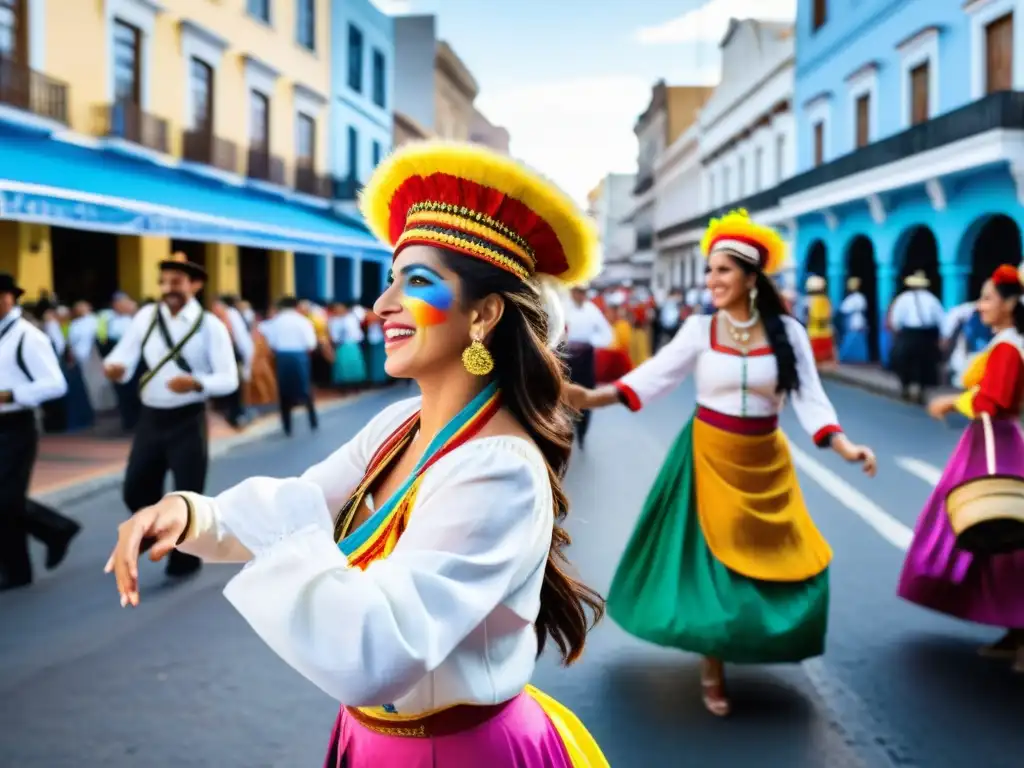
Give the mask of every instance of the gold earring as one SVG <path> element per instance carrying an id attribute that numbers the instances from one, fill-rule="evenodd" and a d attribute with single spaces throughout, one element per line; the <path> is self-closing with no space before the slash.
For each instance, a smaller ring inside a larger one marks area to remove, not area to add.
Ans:
<path id="1" fill-rule="evenodd" d="M 464 367 L 467 372 L 475 376 L 485 376 L 492 372 L 494 365 L 494 361 L 492 356 L 489 351 L 480 339 L 474 338 L 469 346 L 465 348 L 462 354 L 462 362 Z"/>

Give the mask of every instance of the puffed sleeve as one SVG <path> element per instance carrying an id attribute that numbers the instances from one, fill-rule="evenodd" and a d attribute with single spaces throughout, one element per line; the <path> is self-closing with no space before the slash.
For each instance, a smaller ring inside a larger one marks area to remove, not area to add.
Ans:
<path id="1" fill-rule="evenodd" d="M 708 347 L 711 316 L 703 315 L 693 315 L 687 319 L 675 337 L 654 356 L 614 383 L 625 405 L 632 411 L 637 411 L 652 400 L 667 393 L 683 382 L 694 370 L 700 353 Z"/>
<path id="2" fill-rule="evenodd" d="M 957 410 L 969 418 L 974 419 L 984 413 L 994 416 L 1015 412 L 1019 408 L 1021 387 L 1024 376 L 1024 363 L 1019 349 L 1012 343 L 999 343 L 993 348 L 986 361 L 984 373 L 978 386 L 962 394 L 957 401 Z"/>
<path id="3" fill-rule="evenodd" d="M 438 666 L 543 562 L 550 545 L 553 513 L 541 456 L 527 457 L 530 446 L 517 450 L 500 440 L 471 442 L 436 463 L 425 477 L 407 527 L 392 554 L 362 570 L 351 567 L 333 540 L 330 520 L 314 487 L 292 480 L 249 498 L 259 518 L 272 513 L 303 522 L 278 540 L 252 528 L 247 521 L 254 510 L 235 505 L 219 510 L 220 522 L 254 553 L 254 560 L 226 586 L 225 595 L 272 651 L 329 695 L 348 706 L 382 706 L 400 697 Z"/>
<path id="4" fill-rule="evenodd" d="M 251 477 L 213 498 L 185 491 L 175 493 L 186 499 L 192 508 L 193 522 L 191 537 L 178 548 L 210 562 L 246 562 L 252 558 L 252 550 L 239 541 L 241 522 L 226 529 L 222 520 L 244 518 L 250 540 L 276 541 L 305 526 L 327 520 L 333 537 L 333 522 L 362 478 L 374 452 L 398 426 L 419 409 L 419 398 L 397 402 L 385 409 L 347 443 L 296 478 Z M 294 495 L 295 503 L 289 503 L 289 495 Z"/>
<path id="5" fill-rule="evenodd" d="M 842 432 L 835 409 L 824 390 L 820 379 L 807 332 L 795 319 L 787 316 L 783 318 L 787 335 L 794 350 L 796 359 L 796 367 L 800 385 L 798 392 L 792 393 L 791 400 L 798 420 L 803 428 L 812 438 L 815 444 L 820 447 L 828 447 L 833 435 Z"/>

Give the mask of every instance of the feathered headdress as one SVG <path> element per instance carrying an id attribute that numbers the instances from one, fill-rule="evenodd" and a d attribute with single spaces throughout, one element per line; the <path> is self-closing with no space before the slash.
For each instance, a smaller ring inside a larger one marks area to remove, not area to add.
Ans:
<path id="1" fill-rule="evenodd" d="M 547 180 L 510 158 L 477 145 L 442 142 L 421 142 L 404 145 L 380 164 L 364 189 L 359 203 L 368 226 L 378 238 L 394 247 L 395 256 L 407 245 L 426 244 L 478 258 L 526 279 L 546 274 L 567 285 L 585 282 L 598 274 L 601 267 L 599 240 L 595 227 L 570 198 Z"/>
<path id="2" fill-rule="evenodd" d="M 746 210 L 740 209 L 728 213 L 720 218 L 712 219 L 701 241 L 701 250 L 706 259 L 714 252 L 723 251 L 743 260 L 768 275 L 774 274 L 782 268 L 785 258 L 786 245 L 776 230 L 756 223 L 751 220 Z"/>

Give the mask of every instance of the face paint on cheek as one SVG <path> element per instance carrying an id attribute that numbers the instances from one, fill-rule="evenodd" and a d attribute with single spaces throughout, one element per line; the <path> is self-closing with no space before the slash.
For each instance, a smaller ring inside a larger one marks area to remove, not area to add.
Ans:
<path id="1" fill-rule="evenodd" d="M 406 281 L 401 305 L 411 314 L 416 325 L 420 329 L 444 323 L 447 319 L 454 297 L 452 290 L 436 273 L 421 267 L 414 267 L 405 275 Z M 420 278 L 419 282 L 414 283 L 412 278 Z"/>

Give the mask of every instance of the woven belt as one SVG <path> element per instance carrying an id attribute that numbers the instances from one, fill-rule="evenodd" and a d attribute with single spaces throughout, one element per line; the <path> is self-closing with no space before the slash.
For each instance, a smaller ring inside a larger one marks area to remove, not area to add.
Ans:
<path id="1" fill-rule="evenodd" d="M 494 705 L 458 705 L 420 717 L 406 720 L 388 720 L 376 718 L 359 709 L 351 707 L 345 708 L 348 715 L 365 728 L 383 735 L 406 738 L 434 738 L 459 734 L 483 724 L 500 713 L 516 699 Z"/>

